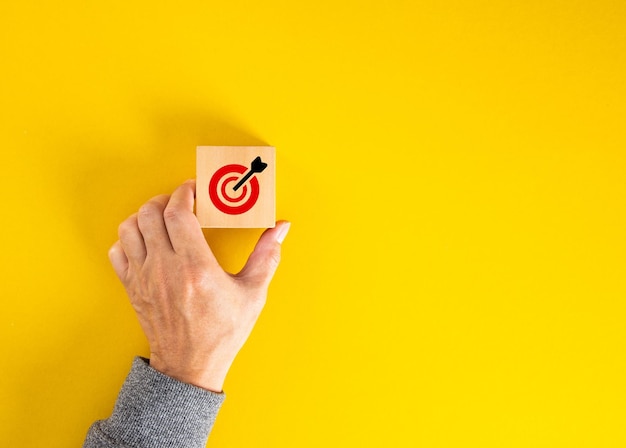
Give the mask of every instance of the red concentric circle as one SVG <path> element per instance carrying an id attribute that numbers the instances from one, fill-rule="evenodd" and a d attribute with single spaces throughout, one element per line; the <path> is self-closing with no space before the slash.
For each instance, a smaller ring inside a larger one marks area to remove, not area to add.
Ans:
<path id="1" fill-rule="evenodd" d="M 250 210 L 255 204 L 258 199 L 260 190 L 258 181 L 256 177 L 252 177 L 249 182 L 241 187 L 240 192 L 235 192 L 232 188 L 237 180 L 249 169 L 245 166 L 236 164 L 230 164 L 222 167 L 215 172 L 211 178 L 208 188 L 209 195 L 212 202 L 215 207 L 222 212 L 231 215 L 237 215 L 242 214 Z M 248 191 L 248 183 L 250 187 L 250 195 L 246 198 Z M 235 176 L 228 176 L 233 173 L 238 174 Z"/>
<path id="2" fill-rule="evenodd" d="M 236 203 L 244 199 L 246 195 L 247 191 L 247 185 L 243 185 L 241 189 L 240 188 L 241 194 L 236 197 L 231 197 L 227 189 L 228 184 L 231 184 L 230 187 L 233 192 L 232 188 L 240 178 L 239 176 L 232 176 L 225 179 L 221 184 L 221 190 L 220 188 L 222 194 L 220 199 L 223 199 L 231 203 Z M 220 182 L 218 179 L 218 186 Z"/>

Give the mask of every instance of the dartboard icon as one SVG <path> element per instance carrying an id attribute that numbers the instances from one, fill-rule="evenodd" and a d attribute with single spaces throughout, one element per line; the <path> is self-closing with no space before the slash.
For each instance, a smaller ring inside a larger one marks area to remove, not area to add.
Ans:
<path id="1" fill-rule="evenodd" d="M 214 206 L 223 213 L 231 215 L 239 215 L 247 212 L 255 205 L 259 197 L 260 189 L 258 180 L 254 174 L 262 172 L 268 165 L 262 162 L 259 156 L 252 161 L 250 168 L 239 164 L 229 164 L 221 167 L 211 177 L 208 188 L 209 196 Z"/>

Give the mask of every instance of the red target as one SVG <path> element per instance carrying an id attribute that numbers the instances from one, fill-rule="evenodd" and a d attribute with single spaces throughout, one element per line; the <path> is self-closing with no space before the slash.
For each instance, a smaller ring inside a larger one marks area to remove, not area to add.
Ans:
<path id="1" fill-rule="evenodd" d="M 258 199 L 260 190 L 258 180 L 254 177 L 247 176 L 249 180 L 243 175 L 248 171 L 247 167 L 237 164 L 230 164 L 219 168 L 213 175 L 210 180 L 208 188 L 209 196 L 214 206 L 222 212 L 231 215 L 237 215 L 245 213 L 253 207 Z M 246 180 L 249 181 L 244 184 L 241 182 Z"/>

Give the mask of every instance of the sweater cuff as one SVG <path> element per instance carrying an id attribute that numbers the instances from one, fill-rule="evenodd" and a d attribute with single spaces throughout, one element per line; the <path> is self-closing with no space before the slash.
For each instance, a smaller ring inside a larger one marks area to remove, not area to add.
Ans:
<path id="1" fill-rule="evenodd" d="M 220 407 L 225 398 L 225 394 L 212 392 L 180 381 L 163 374 L 149 366 L 147 358 L 135 357 L 131 370 L 118 396 L 113 413 L 109 419 L 96 422 L 89 433 L 95 432 L 112 442 L 135 448 L 154 448 L 180 446 L 204 448 Z"/>

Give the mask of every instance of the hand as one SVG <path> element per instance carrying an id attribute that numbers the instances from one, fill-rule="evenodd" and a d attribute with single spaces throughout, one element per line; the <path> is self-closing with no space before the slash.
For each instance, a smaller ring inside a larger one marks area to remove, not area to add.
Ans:
<path id="1" fill-rule="evenodd" d="M 119 226 L 119 240 L 110 248 L 109 257 L 114 269 L 124 286 L 150 345 L 150 365 L 157 370 L 176 379 L 216 392 L 222 391 L 224 379 L 236 355 L 247 339 L 265 303 L 268 286 L 280 261 L 280 246 L 289 229 L 290 223 L 283 221 L 263 233 L 243 269 L 236 275 L 229 274 L 220 267 L 205 239 L 193 209 L 195 194 L 195 181 L 188 181 L 176 189 L 173 194 L 154 197 Z"/>

